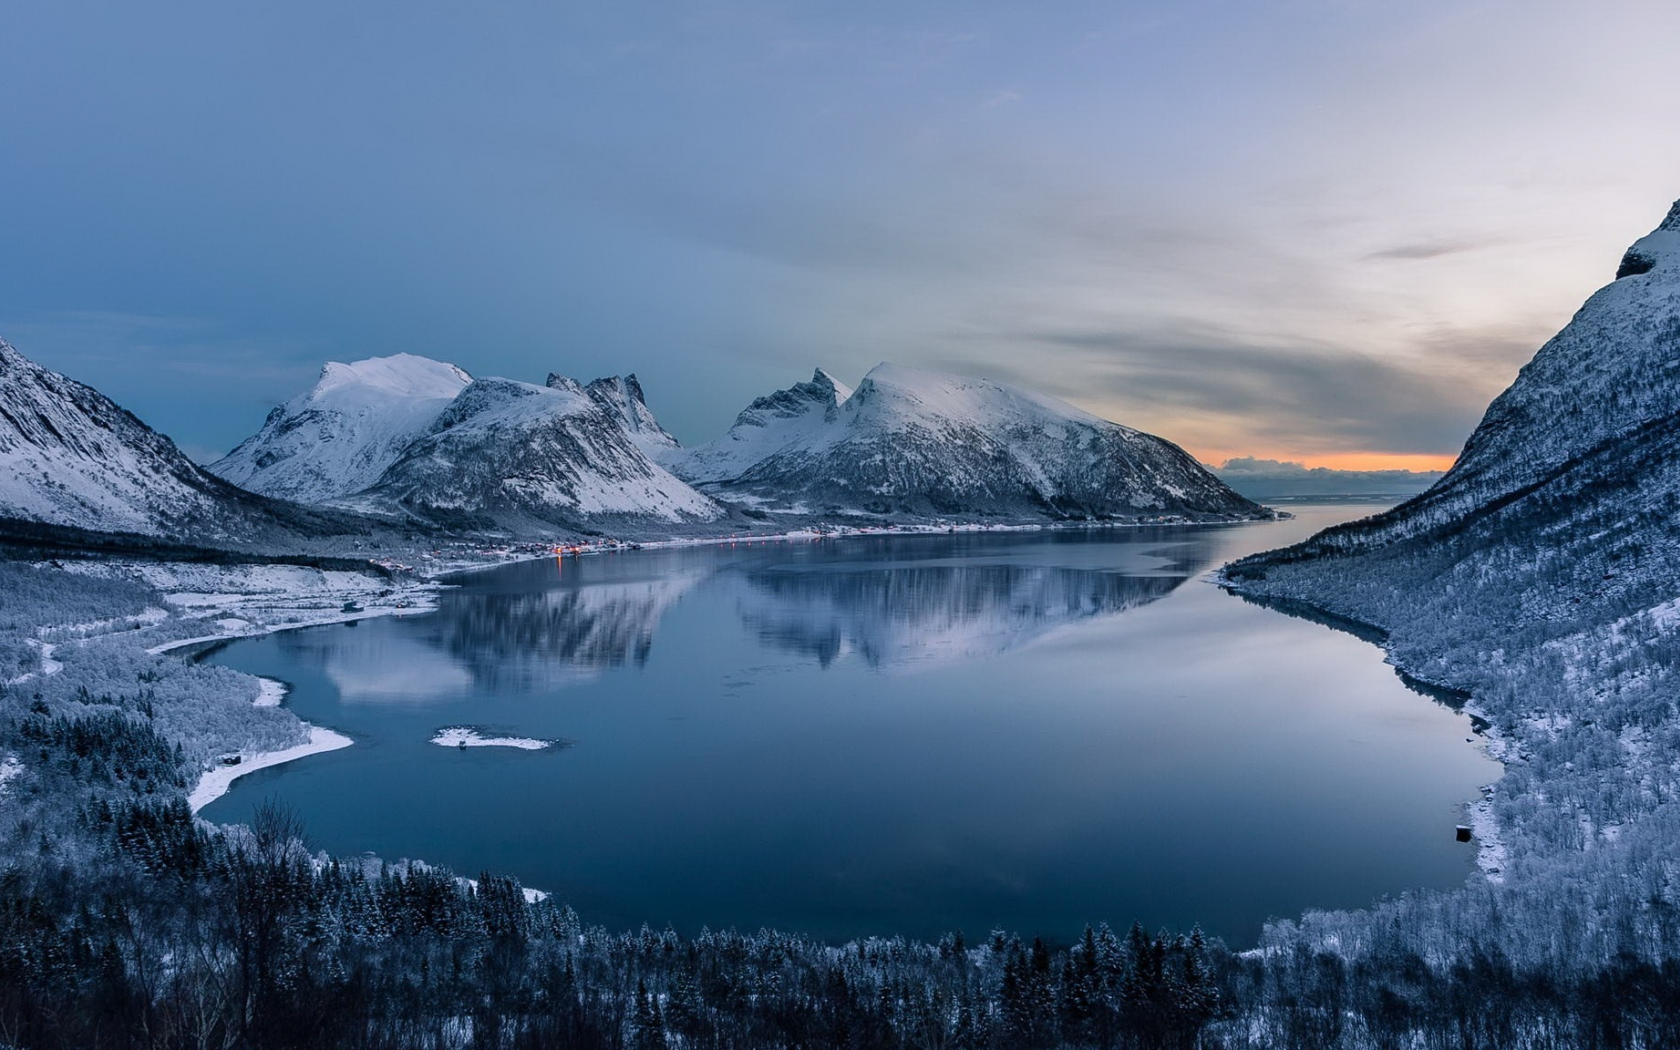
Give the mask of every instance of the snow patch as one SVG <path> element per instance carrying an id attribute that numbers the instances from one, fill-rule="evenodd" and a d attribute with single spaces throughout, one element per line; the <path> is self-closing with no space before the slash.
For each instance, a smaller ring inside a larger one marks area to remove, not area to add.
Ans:
<path id="1" fill-rule="evenodd" d="M 466 726 L 456 726 L 439 729 L 430 742 L 443 747 L 502 747 L 526 750 L 543 750 L 554 746 L 556 742 L 551 740 L 504 736 L 491 737 L 482 735 L 476 727 Z"/>

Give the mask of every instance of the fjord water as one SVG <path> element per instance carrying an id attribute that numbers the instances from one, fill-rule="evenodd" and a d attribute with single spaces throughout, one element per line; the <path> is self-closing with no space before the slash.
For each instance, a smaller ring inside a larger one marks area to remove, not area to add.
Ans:
<path id="1" fill-rule="evenodd" d="M 356 746 L 245 776 L 203 816 L 238 823 L 266 798 L 280 798 L 301 814 L 314 845 L 336 853 L 422 858 L 464 873 L 507 872 L 574 905 L 586 922 L 615 927 L 777 927 L 835 939 L 872 934 L 980 936 L 996 927 L 1068 941 L 1088 922 L 1206 929 L 1236 945 L 1251 944 L 1266 917 L 1361 904 L 1414 887 L 1454 887 L 1473 871 L 1473 847 L 1453 841 L 1464 806 L 1500 769 L 1471 745 L 1469 719 L 1407 688 L 1367 641 L 1225 595 L 1204 574 L 1234 556 L 1282 545 L 1370 507 L 1297 507 L 1295 520 L 1253 525 L 966 534 L 711 546 L 521 563 L 463 577 L 434 614 L 293 631 L 228 645 L 211 660 L 292 684 L 287 704 L 305 719 L 350 734 Z M 427 742 L 440 727 L 461 725 L 573 743 L 550 751 L 442 748 Z"/>

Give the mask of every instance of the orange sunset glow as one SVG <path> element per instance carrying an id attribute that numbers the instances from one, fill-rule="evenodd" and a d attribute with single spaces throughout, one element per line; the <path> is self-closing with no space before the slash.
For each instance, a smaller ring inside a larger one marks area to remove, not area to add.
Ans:
<path id="1" fill-rule="evenodd" d="M 1196 453 L 1198 461 L 1219 466 L 1232 458 L 1249 457 L 1299 463 L 1308 468 L 1363 471 L 1404 470 L 1419 472 L 1449 470 L 1456 459 L 1456 455 L 1415 454 L 1368 451 L 1337 453 L 1318 455 L 1293 453 L 1288 451 L 1265 451 L 1261 452 L 1216 450 Z"/>

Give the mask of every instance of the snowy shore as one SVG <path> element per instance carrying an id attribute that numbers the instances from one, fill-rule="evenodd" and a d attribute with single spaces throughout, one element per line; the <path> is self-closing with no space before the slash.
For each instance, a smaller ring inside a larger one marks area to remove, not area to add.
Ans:
<path id="1" fill-rule="evenodd" d="M 188 803 L 192 811 L 196 813 L 229 790 L 233 782 L 240 777 L 260 769 L 268 768 L 298 759 L 350 746 L 354 742 L 348 737 L 329 729 L 304 723 L 309 731 L 309 739 L 304 743 L 280 751 L 253 753 L 241 752 L 237 765 L 218 765 L 204 773 L 188 796 Z"/>

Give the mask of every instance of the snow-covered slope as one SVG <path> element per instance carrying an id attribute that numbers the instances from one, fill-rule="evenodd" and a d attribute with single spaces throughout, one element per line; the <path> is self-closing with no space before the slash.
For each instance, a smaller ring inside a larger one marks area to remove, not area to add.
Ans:
<path id="1" fill-rule="evenodd" d="M 465 388 L 369 489 L 343 502 L 370 510 L 403 510 L 443 523 L 524 528 L 574 528 L 595 519 L 629 519 L 662 524 L 711 521 L 724 515 L 719 506 L 651 461 L 629 434 L 617 412 L 565 377 L 551 377 L 550 386 L 540 386 L 499 378 L 478 379 Z"/>
<path id="2" fill-rule="evenodd" d="M 223 492 L 166 439 L 93 389 L 34 364 L 0 340 L 0 515 L 82 528 L 150 534 L 179 534 L 194 522 L 221 517 Z"/>
<path id="3" fill-rule="evenodd" d="M 923 516 L 1034 518 L 1136 518 L 1174 515 L 1246 519 L 1262 509 L 1228 489 L 1179 448 L 1159 438 L 1100 419 L 1053 398 L 990 381 L 881 364 L 850 393 L 820 370 L 811 381 L 754 401 L 723 438 L 668 460 L 674 471 L 717 497 L 790 513 L 860 513 Z"/>
<path id="4" fill-rule="evenodd" d="M 1564 329 L 1545 344 L 1486 412 L 1451 470 L 1426 492 L 1376 519 L 1330 531 L 1308 543 L 1315 549 L 1352 551 L 1372 548 L 1455 525 L 1511 501 L 1593 473 L 1594 463 L 1626 443 L 1649 444 L 1641 431 L 1667 423 L 1680 409 L 1680 205 L 1678 201 L 1655 231 L 1635 243 L 1625 255 L 1616 279 L 1589 298 Z"/>
<path id="5" fill-rule="evenodd" d="M 1246 559 L 1226 568 L 1227 578 L 1246 595 L 1299 602 L 1384 628 L 1395 662 L 1411 673 L 1470 692 L 1512 761 L 1493 805 L 1516 867 L 1533 877 L 1564 851 L 1673 849 L 1672 824 L 1647 821 L 1658 806 L 1680 796 L 1680 720 L 1674 713 L 1680 682 L 1680 503 L 1680 206 L 1678 202 L 1655 232 L 1633 245 L 1614 281 L 1593 296 L 1490 406 L 1453 469 L 1426 493 L 1380 516 L 1326 531 L 1295 547 Z M 1576 883 L 1567 892 L 1623 894 L 1628 883 Z"/>
<path id="6" fill-rule="evenodd" d="M 455 366 L 407 353 L 349 363 L 328 362 L 313 389 L 272 410 L 260 430 L 208 469 L 238 485 L 270 496 L 321 504 L 369 488 L 417 440 L 425 435 L 450 402 L 472 381 L 469 375 Z"/>
<path id="7" fill-rule="evenodd" d="M 307 539 L 363 530 L 369 525 L 345 515 L 322 514 L 246 492 L 197 467 L 169 440 L 92 388 L 37 365 L 0 340 L 0 518 L 107 533 L 130 533 L 205 546 L 270 546 L 276 549 L 296 549 Z"/>

